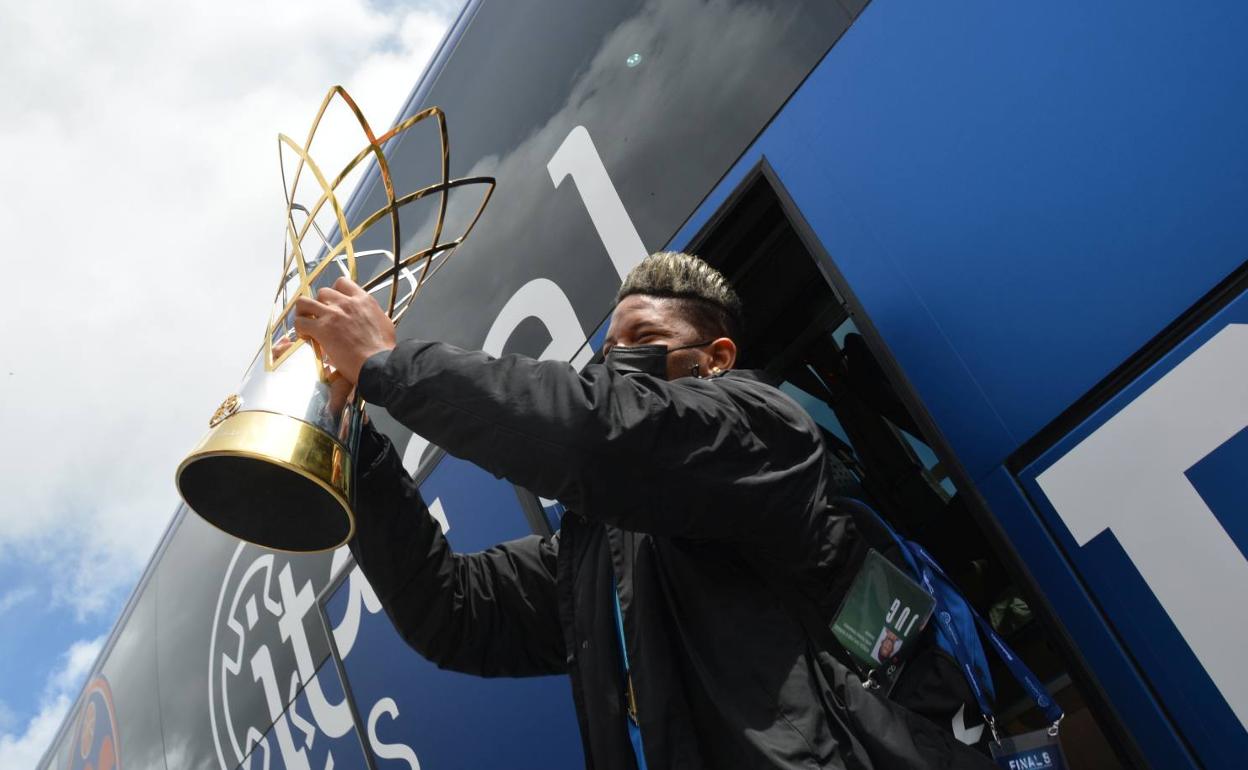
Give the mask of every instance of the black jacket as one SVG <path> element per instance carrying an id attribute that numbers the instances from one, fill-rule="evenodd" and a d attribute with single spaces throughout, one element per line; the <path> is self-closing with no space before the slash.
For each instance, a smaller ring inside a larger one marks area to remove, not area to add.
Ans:
<path id="1" fill-rule="evenodd" d="M 361 395 L 445 450 L 570 508 L 554 538 L 527 537 L 475 554 L 453 554 L 387 440 L 371 430 L 363 436 L 357 492 L 358 529 L 351 548 L 399 632 L 415 649 L 441 667 L 490 677 L 569 673 L 589 768 L 633 768 L 611 594 L 613 575 L 618 585 L 647 761 L 651 768 L 879 768 L 992 767 L 934 724 L 862 689 L 856 676 L 813 645 L 787 605 L 797 602 L 829 618 L 850 576 L 853 523 L 826 503 L 827 475 L 821 438 L 809 416 L 790 399 L 749 372 L 669 382 L 592 365 L 579 374 L 568 364 L 508 356 L 499 360 L 435 343 L 409 341 L 366 362 L 359 383 Z"/>

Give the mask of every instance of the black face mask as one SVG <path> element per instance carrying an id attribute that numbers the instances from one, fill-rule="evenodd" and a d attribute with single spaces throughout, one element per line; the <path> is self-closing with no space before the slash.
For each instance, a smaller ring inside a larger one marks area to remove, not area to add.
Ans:
<path id="1" fill-rule="evenodd" d="M 615 346 L 606 354 L 604 363 L 610 369 L 621 374 L 633 374 L 638 373 L 647 374 L 660 379 L 667 380 L 667 355 L 672 352 L 710 345 L 715 340 L 708 340 L 703 342 L 686 345 L 673 348 L 660 344 L 641 345 L 628 347 Z M 691 376 L 698 376 L 696 363 L 691 369 Z"/>

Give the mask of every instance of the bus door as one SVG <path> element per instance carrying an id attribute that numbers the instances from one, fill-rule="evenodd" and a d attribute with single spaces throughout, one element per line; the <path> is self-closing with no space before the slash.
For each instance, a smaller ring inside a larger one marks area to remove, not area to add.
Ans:
<path id="1" fill-rule="evenodd" d="M 795 216 L 790 204 L 777 193 L 779 183 L 763 161 L 686 247 L 717 266 L 740 293 L 746 313 L 741 368 L 763 369 L 816 420 L 829 449 L 853 478 L 849 481 L 902 535 L 922 543 L 940 562 L 968 599 L 1045 683 L 1066 714 L 1061 727 L 1062 743 L 1072 767 L 1101 769 L 1127 766 L 1118 740 L 1111 740 L 1094 692 L 1052 631 L 1056 627 L 1030 589 L 1012 547 L 984 525 L 971 496 L 964 493 L 934 440 L 921 408 L 905 397 L 888 368 L 889 354 L 860 312 L 853 310 L 828 258 Z M 1045 719 L 1003 664 L 988 652 L 997 698 L 997 724 L 1004 733 L 1017 734 L 1046 727 Z M 981 716 L 962 711 L 944 716 L 959 739 L 983 748 L 988 739 Z"/>

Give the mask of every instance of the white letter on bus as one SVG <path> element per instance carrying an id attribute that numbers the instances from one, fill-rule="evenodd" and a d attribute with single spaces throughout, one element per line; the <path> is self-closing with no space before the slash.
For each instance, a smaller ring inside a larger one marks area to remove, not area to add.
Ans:
<path id="1" fill-rule="evenodd" d="M 1248 425 L 1248 324 L 1233 324 L 1222 330 L 1039 476 L 1037 481 L 1080 546 L 1109 528 L 1241 722 L 1248 727 L 1248 677 L 1244 674 L 1243 644 L 1248 635 L 1248 614 L 1221 612 L 1220 601 L 1248 585 L 1248 562 L 1184 473 Z"/>
<path id="2" fill-rule="evenodd" d="M 571 131 L 548 163 L 547 168 L 555 187 L 559 187 L 564 179 L 571 176 L 590 217 L 592 223 L 621 279 L 648 254 L 616 190 L 586 128 L 578 125 Z"/>
<path id="3" fill-rule="evenodd" d="M 500 311 L 487 334 L 482 350 L 495 357 L 500 356 L 507 340 L 523 320 L 533 316 L 542 321 L 551 337 L 551 343 L 536 357 L 541 360 L 569 360 L 583 344 L 586 338 L 569 299 L 556 283 L 546 278 L 537 278 L 526 283 L 511 297 Z M 594 354 L 587 345 L 571 363 L 578 369 L 584 366 Z"/>
<path id="4" fill-rule="evenodd" d="M 411 748 L 403 744 L 383 744 L 376 735 L 376 726 L 381 714 L 385 713 L 393 719 L 399 715 L 399 710 L 393 698 L 386 697 L 379 700 L 372 709 L 368 717 L 367 730 L 370 745 L 377 756 L 382 759 L 393 759 L 405 761 L 409 766 L 410 770 L 420 770 L 420 765 L 416 755 Z"/>

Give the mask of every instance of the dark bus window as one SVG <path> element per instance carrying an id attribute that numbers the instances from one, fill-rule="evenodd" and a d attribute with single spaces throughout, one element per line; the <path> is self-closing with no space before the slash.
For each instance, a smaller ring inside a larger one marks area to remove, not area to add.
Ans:
<path id="1" fill-rule="evenodd" d="M 580 125 L 589 133 L 643 243 L 654 249 L 664 242 L 852 22 L 841 4 L 808 0 L 729 0 L 713 3 L 691 0 L 580 2 L 533 0 L 521 3 L 482 3 L 425 98 L 408 112 L 435 104 L 446 111 L 452 176 L 497 176 L 498 187 L 472 234 L 417 299 L 400 328 L 400 337 L 419 336 L 479 349 L 501 307 L 520 287 L 541 276 L 565 290 L 583 330 L 592 329 L 609 303 L 620 278 L 589 217 L 574 175 L 556 185 L 547 166 L 571 132 Z M 398 143 L 390 159 L 399 195 L 437 179 L 441 153 L 433 132 L 417 128 L 421 132 Z M 432 196 L 400 210 L 406 254 L 430 244 L 436 206 Z M 385 203 L 380 184 L 375 181 L 352 199 L 349 220 L 356 223 Z M 354 244 L 361 250 L 391 248 L 388 226 L 373 227 Z M 453 201 L 443 240 L 459 235 L 463 219 Z M 470 209 L 481 199 L 480 189 L 458 188 Z"/>
<path id="2" fill-rule="evenodd" d="M 142 589 L 122 627 L 105 652 L 102 663 L 87 680 L 70 723 L 67 768 L 127 767 L 162 768 L 166 766 L 158 702 L 155 658 L 156 646 L 156 587 L 150 580 Z"/>
<path id="3" fill-rule="evenodd" d="M 852 455 L 853 449 L 851 441 L 835 412 L 822 400 L 790 382 L 786 381 L 780 384 L 780 389 L 800 404 L 823 430 L 835 437 L 836 442 L 828 442 L 838 449 Z"/>
<path id="4" fill-rule="evenodd" d="M 939 518 L 952 492 L 941 484 L 933 470 L 938 464 L 934 453 L 926 443 L 913 437 L 921 432 L 890 386 L 877 376 L 874 361 L 864 361 L 861 356 L 865 348 L 860 335 L 850 333 L 843 348 L 830 333 L 814 341 L 804 353 L 802 365 L 785 373 L 788 381 L 835 413 L 842 428 L 842 437 L 852 448 L 855 459 L 861 467 L 864 487 L 874 507 L 887 509 L 897 523 L 912 532 Z"/>
<path id="5" fill-rule="evenodd" d="M 143 586 L 117 636 L 105 651 L 102 660 L 88 678 L 62 729 L 58 744 L 46 754 L 42 767 L 61 769 L 120 767 L 131 766 L 157 768 L 166 766 L 156 697 L 154 587 L 150 582 Z"/>
<path id="6" fill-rule="evenodd" d="M 312 672 L 330 655 L 316 597 L 330 583 L 333 554 L 284 554 L 246 544 L 213 528 L 188 510 L 180 518 L 157 568 L 159 636 L 153 658 L 158 662 L 160 674 L 160 708 L 163 715 L 169 767 L 234 767 L 246 756 L 248 735 L 265 733 L 299 691 L 301 675 Z"/>

